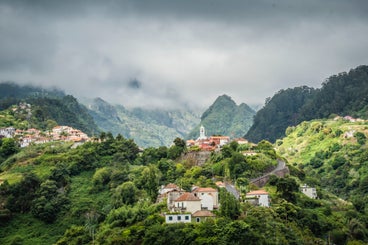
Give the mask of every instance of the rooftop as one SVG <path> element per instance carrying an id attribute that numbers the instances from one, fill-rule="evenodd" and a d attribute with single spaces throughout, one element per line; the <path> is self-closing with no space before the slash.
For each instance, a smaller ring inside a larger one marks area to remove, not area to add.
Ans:
<path id="1" fill-rule="evenodd" d="M 207 210 L 199 210 L 192 214 L 193 217 L 213 217 L 216 215 L 211 212 Z"/>
<path id="2" fill-rule="evenodd" d="M 184 201 L 200 201 L 200 199 L 198 197 L 194 196 L 194 194 L 187 192 L 183 194 L 180 197 L 175 200 L 175 202 Z"/>
<path id="3" fill-rule="evenodd" d="M 268 195 L 269 193 L 267 191 L 263 190 L 256 190 L 254 191 L 249 192 L 245 195 Z"/>

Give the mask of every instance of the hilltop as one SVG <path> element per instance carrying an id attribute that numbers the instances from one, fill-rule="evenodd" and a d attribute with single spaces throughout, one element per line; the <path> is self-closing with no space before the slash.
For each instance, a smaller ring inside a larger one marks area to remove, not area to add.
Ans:
<path id="1" fill-rule="evenodd" d="M 267 99 L 264 107 L 258 111 L 254 118 L 254 123 L 245 136 L 248 139 L 254 142 L 258 142 L 264 139 L 274 142 L 285 135 L 285 129 L 289 126 L 294 126 L 304 121 L 333 117 L 337 115 L 358 117 L 368 119 L 368 66 L 363 65 L 350 70 L 349 72 L 342 72 L 336 75 L 332 75 L 322 83 L 322 88 L 316 89 L 305 86 L 280 90 L 271 98 Z"/>
<path id="2" fill-rule="evenodd" d="M 212 105 L 202 114 L 200 123 L 195 126 L 191 131 L 185 138 L 190 139 L 195 139 L 199 136 L 198 133 L 201 125 L 205 127 L 208 135 L 223 135 L 228 136 L 233 139 L 234 138 L 242 137 L 248 130 L 251 126 L 253 121 L 253 116 L 255 115 L 255 111 L 248 106 L 248 105 L 244 103 L 237 105 L 229 95 L 223 95 L 218 97 Z"/>

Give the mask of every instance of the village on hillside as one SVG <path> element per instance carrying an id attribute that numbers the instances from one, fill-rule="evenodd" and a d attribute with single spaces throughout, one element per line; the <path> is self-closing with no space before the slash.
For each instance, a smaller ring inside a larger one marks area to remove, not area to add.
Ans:
<path id="1" fill-rule="evenodd" d="M 12 127 L 0 128 L 0 138 L 12 138 L 16 139 L 19 143 L 20 147 L 26 147 L 33 143 L 34 144 L 39 144 L 56 141 L 67 141 L 71 142 L 80 143 L 86 142 L 91 140 L 89 136 L 80 130 L 73 128 L 69 126 L 55 126 L 52 130 L 48 131 L 43 131 L 33 128 L 25 130 L 16 129 Z"/>
<path id="2" fill-rule="evenodd" d="M 225 145 L 229 143 L 230 143 L 230 137 L 228 136 L 213 136 L 215 135 L 208 137 L 206 135 L 206 131 L 203 125 L 200 128 L 200 133 L 199 137 L 195 140 L 191 139 L 186 141 L 186 146 L 189 147 L 198 147 L 200 150 L 205 151 L 213 151 L 221 148 Z M 235 141 L 239 144 L 247 144 L 249 143 L 246 139 L 242 138 L 239 138 L 232 140 Z"/>

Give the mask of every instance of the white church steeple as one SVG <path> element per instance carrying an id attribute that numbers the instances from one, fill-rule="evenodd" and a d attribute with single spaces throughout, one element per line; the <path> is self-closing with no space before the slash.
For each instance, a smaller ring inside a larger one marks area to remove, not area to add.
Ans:
<path id="1" fill-rule="evenodd" d="M 198 140 L 202 140 L 207 139 L 205 132 L 205 129 L 203 125 L 201 125 L 200 130 L 200 135 L 198 139 Z"/>

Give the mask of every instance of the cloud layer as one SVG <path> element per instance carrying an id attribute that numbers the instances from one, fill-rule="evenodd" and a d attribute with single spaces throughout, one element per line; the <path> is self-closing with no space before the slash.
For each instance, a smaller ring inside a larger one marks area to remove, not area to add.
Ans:
<path id="1" fill-rule="evenodd" d="M 231 1 L 213 0 L 173 1 L 169 0 L 143 1 L 32 1 L 2 0 L 0 4 L 0 80 L 59 87 L 76 96 L 101 97 L 110 102 L 131 106 L 157 106 L 174 107 L 190 104 L 207 107 L 216 97 L 225 93 L 233 97 L 237 102 L 260 103 L 280 89 L 303 85 L 318 87 L 329 76 L 368 62 L 368 1 L 300 1 L 296 0 L 274 1 Z"/>

